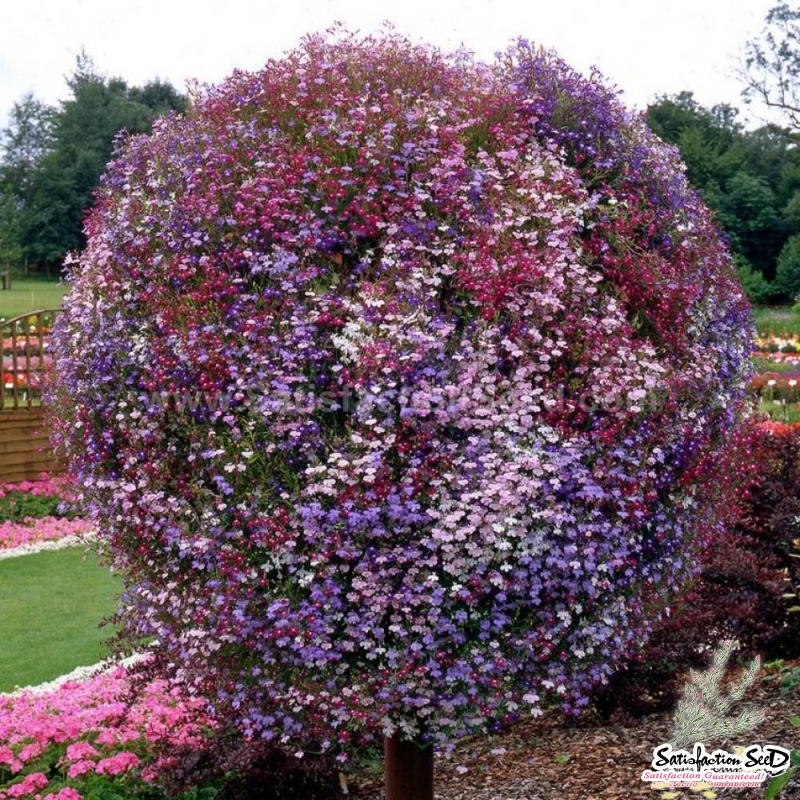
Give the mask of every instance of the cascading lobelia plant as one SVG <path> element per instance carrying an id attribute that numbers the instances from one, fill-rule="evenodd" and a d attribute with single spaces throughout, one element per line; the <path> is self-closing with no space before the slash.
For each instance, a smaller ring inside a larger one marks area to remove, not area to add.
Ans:
<path id="1" fill-rule="evenodd" d="M 123 616 L 133 636 L 154 639 L 180 676 L 250 736 L 341 753 L 382 733 L 442 743 L 515 714 L 535 712 L 553 695 L 574 711 L 640 639 L 693 569 L 693 552 L 718 519 L 713 490 L 703 482 L 739 417 L 751 345 L 749 310 L 709 214 L 686 182 L 679 159 L 596 76 L 580 77 L 554 55 L 520 41 L 490 65 L 410 43 L 392 32 L 373 39 L 341 32 L 315 37 L 258 73 L 241 73 L 201 92 L 186 116 L 161 119 L 150 136 L 121 141 L 87 223 L 88 247 L 71 265 L 73 287 L 56 329 L 58 434 L 101 535 L 128 580 Z"/>

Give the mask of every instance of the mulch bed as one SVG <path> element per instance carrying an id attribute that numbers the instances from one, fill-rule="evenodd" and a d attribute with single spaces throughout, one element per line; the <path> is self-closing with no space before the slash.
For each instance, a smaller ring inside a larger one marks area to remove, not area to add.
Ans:
<path id="1" fill-rule="evenodd" d="M 590 711 L 575 721 L 566 720 L 555 711 L 516 724 L 499 736 L 475 738 L 462 743 L 451 758 L 436 758 L 436 800 L 628 800 L 639 798 L 659 799 L 667 791 L 656 789 L 641 780 L 641 773 L 650 767 L 654 747 L 669 740 L 673 731 L 673 710 L 611 722 Z M 782 696 L 777 682 L 762 680 L 767 673 L 762 670 L 754 685 L 748 691 L 744 701 L 767 709 L 766 720 L 742 740 L 708 743 L 709 749 L 721 747 L 730 751 L 734 745 L 777 744 L 789 749 L 800 749 L 800 728 L 791 727 L 790 718 L 800 714 L 800 688 Z M 756 789 L 717 788 L 713 790 L 716 798 L 760 799 L 764 797 L 764 786 Z M 384 796 L 381 787 L 375 781 L 349 787 L 349 796 L 364 800 L 379 800 Z M 780 800 L 800 800 L 800 774 L 781 793 Z M 669 798 L 704 798 L 703 792 L 685 789 L 669 794 Z M 799 660 L 785 664 L 800 668 Z"/>

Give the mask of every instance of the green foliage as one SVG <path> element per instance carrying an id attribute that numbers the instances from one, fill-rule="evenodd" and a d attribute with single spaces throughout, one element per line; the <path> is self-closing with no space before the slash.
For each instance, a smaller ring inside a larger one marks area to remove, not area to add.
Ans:
<path id="1" fill-rule="evenodd" d="M 55 120 L 55 111 L 29 93 L 13 106 L 10 116 L 10 124 L 2 133 L 2 141 L 0 147 L 2 151 L 3 179 L 10 186 L 23 192 L 28 188 L 37 167 L 53 146 L 53 128 Z"/>
<path id="2" fill-rule="evenodd" d="M 765 178 L 744 172 L 738 172 L 726 183 L 724 193 L 720 194 L 717 208 L 719 220 L 730 237 L 733 250 L 744 256 L 752 264 L 761 262 L 762 266 L 766 267 L 763 256 L 764 251 L 774 253 L 783 237 L 783 222 L 777 207 L 778 203 L 773 189 Z"/>
<path id="3" fill-rule="evenodd" d="M 789 667 L 785 665 L 783 658 L 764 664 L 765 669 L 772 671 L 768 675 L 764 676 L 761 680 L 773 682 L 777 681 L 780 687 L 780 694 L 784 697 L 796 691 L 800 686 L 800 667 L 795 666 Z"/>
<path id="4" fill-rule="evenodd" d="M 27 774 L 41 773 L 49 779 L 47 798 L 66 787 L 74 789 L 83 800 L 169 800 L 213 800 L 221 794 L 217 785 L 208 784 L 174 792 L 143 780 L 137 770 L 120 774 L 97 774 L 94 769 L 73 778 L 67 778 L 67 769 L 62 765 L 67 749 L 66 743 L 46 747 L 36 759 L 27 763 L 24 771 L 10 787 L 18 785 Z M 126 750 L 146 759 L 148 754 L 135 745 L 118 745 L 116 752 Z M 0 763 L 0 783 L 14 780 L 14 775 L 5 764 Z M 218 784 L 224 785 L 225 781 L 221 779 Z M 109 755 L 116 751 L 108 750 Z"/>
<path id="5" fill-rule="evenodd" d="M 745 159 L 741 144 L 741 126 L 736 120 L 737 111 L 726 104 L 707 110 L 695 101 L 692 92 L 682 92 L 673 97 L 663 97 L 647 109 L 646 119 L 650 127 L 664 140 L 677 146 L 687 167 L 687 176 L 694 187 L 703 190 L 725 182 L 740 170 Z"/>
<path id="6" fill-rule="evenodd" d="M 777 362 L 773 361 L 766 357 L 760 356 L 753 357 L 753 366 L 756 375 L 762 375 L 768 372 L 779 374 L 777 375 L 797 372 L 797 365 L 790 362 L 786 363 Z"/>
<path id="7" fill-rule="evenodd" d="M 0 137 L 3 154 L 0 164 L 0 263 L 41 265 L 48 269 L 60 265 L 66 253 L 83 246 L 82 224 L 106 164 L 111 158 L 116 137 L 122 132 L 133 135 L 148 132 L 157 117 L 170 111 L 184 111 L 186 100 L 169 84 L 154 80 L 142 87 L 129 87 L 124 80 L 102 76 L 83 52 L 78 58 L 75 72 L 66 80 L 72 95 L 58 109 L 50 108 L 28 94 L 12 110 L 11 124 Z"/>
<path id="8" fill-rule="evenodd" d="M 175 795 L 170 795 L 157 786 L 144 781 L 136 775 L 99 775 L 91 772 L 72 782 L 78 786 L 83 800 L 158 800 L 213 800 L 218 794 L 218 789 L 209 786 L 192 790 Z"/>
<path id="9" fill-rule="evenodd" d="M 795 299 L 800 292 L 800 234 L 796 234 L 789 238 L 781 251 L 778 260 L 775 280 L 774 284 L 776 291 L 785 296 Z"/>
<path id="10" fill-rule="evenodd" d="M 791 228 L 796 230 L 800 229 L 800 191 L 795 191 L 784 207 L 782 212 L 784 220 Z"/>
<path id="11" fill-rule="evenodd" d="M 120 589 L 120 579 L 98 566 L 97 559 L 80 546 L 52 552 L 46 552 L 0 561 L 0 636 L 4 645 L 0 648 L 0 692 L 13 690 L 17 685 L 33 685 L 53 679 L 78 667 L 96 663 L 108 654 L 104 642 L 111 634 L 99 628 L 99 622 L 114 612 Z"/>
<path id="12" fill-rule="evenodd" d="M 744 257 L 737 255 L 734 258 L 737 268 L 737 272 L 743 288 L 750 302 L 757 305 L 763 305 L 768 303 L 775 293 L 774 288 L 761 272 L 755 270 Z"/>
<path id="13" fill-rule="evenodd" d="M 9 125 L 0 135 L 0 149 L 2 153 L 0 164 L 0 265 L 18 267 L 23 263 L 25 254 L 24 239 L 29 220 L 30 195 L 36 173 L 52 144 L 53 110 L 28 93 L 12 108 Z"/>
<path id="14" fill-rule="evenodd" d="M 18 206 L 13 197 L 7 194 L 3 194 L 2 187 L 0 187 L 0 267 L 7 267 L 16 268 L 21 264 L 23 251 L 21 243 L 21 232 Z"/>
<path id="15" fill-rule="evenodd" d="M 764 337 L 777 336 L 781 337 L 790 336 L 800 336 L 800 312 L 787 307 L 773 307 L 769 308 L 757 308 L 753 310 L 755 323 L 759 336 Z"/>
<path id="16" fill-rule="evenodd" d="M 727 234 L 733 254 L 740 263 L 748 263 L 739 273 L 752 302 L 761 303 L 776 297 L 786 300 L 792 299 L 776 287 L 766 290 L 776 273 L 778 256 L 790 236 L 800 233 L 800 158 L 793 135 L 777 126 L 766 126 L 755 131 L 746 131 L 737 121 L 737 110 L 725 104 L 707 109 L 697 103 L 690 92 L 683 92 L 673 97 L 663 97 L 647 109 L 647 122 L 661 138 L 677 147 L 687 167 L 687 176 L 694 187 L 700 192 Z"/>
<path id="17" fill-rule="evenodd" d="M 58 496 L 44 495 L 34 495 L 28 492 L 13 490 L 0 497 L 0 523 L 7 521 L 20 522 L 28 518 L 39 518 L 47 516 L 72 519 L 76 516 L 75 510 L 68 505 Z"/>
<path id="18" fill-rule="evenodd" d="M 779 796 L 784 788 L 791 782 L 800 769 L 800 751 L 791 750 L 791 766 L 787 771 L 772 779 L 766 788 L 765 795 L 765 800 L 773 800 Z"/>
<path id="19" fill-rule="evenodd" d="M 785 697 L 790 694 L 797 691 L 798 687 L 800 687 L 800 667 L 793 667 L 790 669 L 784 670 L 782 675 L 780 677 L 781 697 Z"/>
<path id="20" fill-rule="evenodd" d="M 800 424 L 800 413 L 795 405 L 777 400 L 760 400 L 757 407 L 757 412 L 770 418 L 771 420 L 789 425 Z"/>

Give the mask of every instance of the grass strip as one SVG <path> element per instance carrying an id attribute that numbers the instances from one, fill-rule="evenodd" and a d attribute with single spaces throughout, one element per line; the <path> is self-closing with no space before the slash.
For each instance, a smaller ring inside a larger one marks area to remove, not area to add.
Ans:
<path id="1" fill-rule="evenodd" d="M 110 627 L 100 627 L 99 622 L 114 612 L 122 586 L 119 577 L 99 565 L 95 556 L 79 546 L 57 551 L 45 552 L 0 562 L 0 692 L 8 692 L 19 686 L 35 685 L 58 677 L 80 666 L 93 665 L 109 655 L 104 643 L 113 633 Z"/>
<path id="2" fill-rule="evenodd" d="M 59 308 L 68 289 L 66 285 L 53 280 L 48 280 L 40 278 L 14 278 L 12 282 L 12 289 L 3 291 L 0 286 L 0 319 L 10 319 L 34 311 Z"/>
<path id="3" fill-rule="evenodd" d="M 756 326 L 760 336 L 800 336 L 800 313 L 794 311 L 789 307 L 763 307 L 753 309 Z"/>

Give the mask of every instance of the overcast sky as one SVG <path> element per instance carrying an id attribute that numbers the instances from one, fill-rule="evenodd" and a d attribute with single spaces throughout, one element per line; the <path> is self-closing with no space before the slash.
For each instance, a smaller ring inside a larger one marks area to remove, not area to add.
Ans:
<path id="1" fill-rule="evenodd" d="M 35 0 L 0 0 L 0 126 L 5 124 L 10 106 L 28 90 L 50 104 L 66 97 L 64 77 L 73 71 L 76 56 L 83 47 L 102 73 L 121 77 L 136 86 L 159 76 L 183 91 L 189 79 L 218 83 L 235 68 L 259 69 L 265 61 L 295 46 L 303 34 L 319 31 L 338 21 L 363 32 L 376 30 L 384 21 L 391 21 L 402 34 L 450 49 L 463 45 L 485 60 L 520 35 L 556 51 L 574 67 L 585 73 L 594 64 L 621 90 L 628 105 L 642 109 L 657 96 L 690 89 L 704 106 L 723 102 L 742 107 L 736 69 L 745 41 L 761 31 L 766 13 L 778 0 L 520 0 L 397 0 L 388 3 L 377 0 L 231 0 L 204 3 L 200 0 Z"/>

